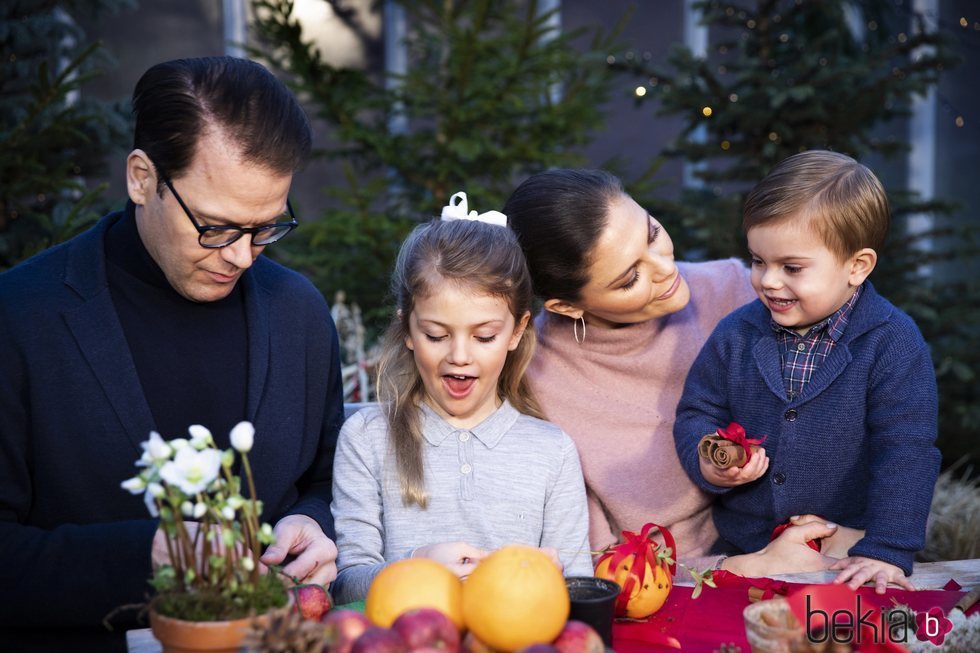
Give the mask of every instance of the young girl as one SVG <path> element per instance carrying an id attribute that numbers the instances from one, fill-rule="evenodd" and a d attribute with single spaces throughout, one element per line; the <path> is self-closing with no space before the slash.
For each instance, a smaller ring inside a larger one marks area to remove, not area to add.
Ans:
<path id="1" fill-rule="evenodd" d="M 447 207 L 441 220 L 419 226 L 408 236 L 399 253 L 391 285 L 397 310 L 383 341 L 378 374 L 379 406 L 367 408 L 350 417 L 340 433 L 334 465 L 332 510 L 337 531 L 338 577 L 330 589 L 338 603 L 363 599 L 374 576 L 388 563 L 411 556 L 437 559 L 463 578 L 493 549 L 512 542 L 541 547 L 559 561 L 567 575 L 592 575 L 584 483 L 575 444 L 556 425 L 543 421 L 523 376 L 534 349 L 534 329 L 527 329 L 533 292 L 523 253 L 511 229 L 487 222 L 500 213 L 466 215 L 465 195 L 459 192 L 460 205 Z"/>

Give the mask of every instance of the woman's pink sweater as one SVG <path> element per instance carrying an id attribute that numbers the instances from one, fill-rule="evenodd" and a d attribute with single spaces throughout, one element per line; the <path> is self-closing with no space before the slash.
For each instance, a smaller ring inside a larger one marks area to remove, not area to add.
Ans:
<path id="1" fill-rule="evenodd" d="M 647 521 L 668 527 L 677 542 L 678 554 L 684 560 L 705 555 L 717 537 L 710 511 L 711 497 L 694 486 L 678 462 L 672 432 L 675 413 L 687 372 L 705 341 L 721 318 L 755 297 L 745 266 L 737 258 L 703 263 L 679 263 L 679 267 L 691 289 L 691 301 L 682 311 L 643 323 L 612 329 L 589 327 L 582 345 L 574 340 L 572 320 L 546 311 L 537 317 L 538 348 L 527 374 L 545 415 L 572 437 L 578 447 L 588 491 L 591 547 L 596 551 L 619 541 L 621 530 L 639 531 Z"/>

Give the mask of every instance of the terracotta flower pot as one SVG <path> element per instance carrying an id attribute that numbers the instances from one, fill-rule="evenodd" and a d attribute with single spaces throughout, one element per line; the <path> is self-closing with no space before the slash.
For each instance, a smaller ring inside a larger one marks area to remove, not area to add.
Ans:
<path id="1" fill-rule="evenodd" d="M 150 610 L 150 624 L 154 637 L 162 644 L 163 653 L 236 653 L 241 647 L 243 641 L 249 630 L 253 617 L 247 617 L 226 621 L 200 622 L 177 619 L 158 614 L 155 610 Z M 265 625 L 269 618 L 268 613 L 258 616 L 259 622 Z"/>

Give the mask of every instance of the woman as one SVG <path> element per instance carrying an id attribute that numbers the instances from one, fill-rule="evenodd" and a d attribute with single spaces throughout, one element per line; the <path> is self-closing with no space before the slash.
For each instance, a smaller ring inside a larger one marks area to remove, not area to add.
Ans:
<path id="1" fill-rule="evenodd" d="M 545 415 L 572 437 L 578 447 L 588 490 L 591 546 L 596 551 L 618 542 L 622 530 L 638 531 L 650 520 L 668 527 L 677 541 L 681 559 L 717 565 L 745 575 L 821 569 L 834 562 L 803 545 L 806 540 L 833 535 L 834 528 L 809 517 L 805 526 L 789 530 L 765 551 L 719 559 L 718 537 L 711 518 L 711 498 L 692 483 L 679 464 L 672 438 L 674 415 L 688 369 L 717 322 L 735 308 L 755 298 L 746 267 L 736 259 L 698 263 L 675 263 L 671 239 L 661 224 L 625 193 L 617 177 L 599 170 L 554 169 L 529 177 L 513 193 L 503 208 L 525 251 L 535 290 L 545 309 L 535 320 L 540 344 L 527 374 Z"/>

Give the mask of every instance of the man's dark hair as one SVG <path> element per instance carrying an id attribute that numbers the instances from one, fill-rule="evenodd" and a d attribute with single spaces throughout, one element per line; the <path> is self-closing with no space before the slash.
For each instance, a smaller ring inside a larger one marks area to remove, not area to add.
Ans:
<path id="1" fill-rule="evenodd" d="M 275 174 L 293 174 L 304 164 L 311 150 L 312 136 L 309 121 L 297 100 L 287 87 L 263 66 L 250 60 L 231 57 L 205 57 L 173 60 L 155 65 L 145 72 L 135 87 L 132 102 L 135 119 L 134 148 L 142 149 L 157 166 L 160 177 L 179 178 L 192 162 L 198 140 L 210 130 L 218 129 L 235 142 L 246 161 L 265 167 Z"/>

